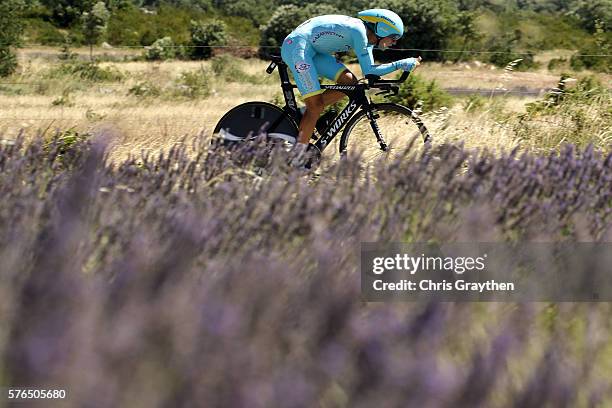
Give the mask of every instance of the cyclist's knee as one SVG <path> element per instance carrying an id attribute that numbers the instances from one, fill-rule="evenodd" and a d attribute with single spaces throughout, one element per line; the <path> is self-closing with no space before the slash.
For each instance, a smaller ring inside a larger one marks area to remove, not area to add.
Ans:
<path id="1" fill-rule="evenodd" d="M 305 102 L 307 111 L 311 112 L 312 113 L 321 113 L 324 109 L 325 106 L 323 96 L 320 94 L 306 98 L 304 101 Z"/>
<path id="2" fill-rule="evenodd" d="M 346 85 L 355 84 L 358 82 L 357 79 L 353 73 L 348 70 L 346 70 L 340 74 L 337 79 L 337 83 L 340 84 Z"/>

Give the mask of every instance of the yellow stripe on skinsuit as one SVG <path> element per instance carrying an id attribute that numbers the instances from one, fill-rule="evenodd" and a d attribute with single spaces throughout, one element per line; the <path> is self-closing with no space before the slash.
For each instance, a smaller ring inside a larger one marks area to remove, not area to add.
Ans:
<path id="1" fill-rule="evenodd" d="M 325 92 L 325 89 L 322 89 L 308 93 L 304 95 L 302 95 L 302 98 L 305 99 L 322 93 Z"/>
<path id="2" fill-rule="evenodd" d="M 400 32 L 399 28 L 395 25 L 390 22 L 386 19 L 380 17 L 366 16 L 361 16 L 360 19 L 373 23 L 383 22 L 384 23 L 390 26 L 399 32 Z"/>
<path id="3" fill-rule="evenodd" d="M 336 82 L 341 74 L 345 71 L 347 71 L 349 70 L 345 67 L 343 67 L 339 69 L 335 75 L 333 80 Z"/>

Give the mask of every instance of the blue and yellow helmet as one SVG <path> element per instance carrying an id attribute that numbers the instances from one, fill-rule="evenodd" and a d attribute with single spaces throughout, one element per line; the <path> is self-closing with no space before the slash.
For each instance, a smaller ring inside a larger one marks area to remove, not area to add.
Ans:
<path id="1" fill-rule="evenodd" d="M 377 37 L 382 38 L 389 36 L 394 36 L 396 40 L 402 37 L 404 32 L 404 25 L 400 17 L 392 11 L 385 9 L 368 9 L 358 13 L 358 17 L 375 33 Z"/>

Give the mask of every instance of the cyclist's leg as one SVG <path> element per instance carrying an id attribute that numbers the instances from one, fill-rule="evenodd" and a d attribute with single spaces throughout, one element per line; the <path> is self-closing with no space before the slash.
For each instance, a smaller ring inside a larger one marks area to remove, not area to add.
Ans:
<path id="1" fill-rule="evenodd" d="M 286 38 L 281 49 L 281 55 L 291 70 L 294 79 L 306 106 L 306 110 L 300 122 L 298 141 L 300 143 L 308 143 L 310 137 L 314 131 L 315 125 L 325 106 L 321 95 L 324 91 L 321 87 L 319 80 L 319 75 L 313 60 L 316 53 L 309 45 L 308 40 L 299 36 L 291 36 Z"/>
<path id="2" fill-rule="evenodd" d="M 288 37 L 284 42 L 281 48 L 281 56 L 292 72 L 298 89 L 303 98 L 308 98 L 312 96 L 319 95 L 325 91 L 320 88 L 319 74 L 313 60 L 313 56 L 317 53 L 309 46 L 307 39 L 297 36 L 295 37 Z"/>
<path id="3" fill-rule="evenodd" d="M 357 80 L 347 67 L 330 54 L 316 54 L 313 58 L 314 63 L 318 73 L 328 79 L 332 80 L 338 84 L 347 85 L 356 84 Z M 323 94 L 323 102 L 325 106 L 332 104 L 345 97 L 346 95 L 340 91 L 326 90 Z"/>
<path id="4" fill-rule="evenodd" d="M 298 143 L 308 143 L 315 127 L 316 122 L 323 110 L 324 106 L 321 94 L 325 91 L 320 88 L 317 70 L 312 57 L 316 54 L 309 45 L 307 40 L 297 36 L 295 37 L 289 37 L 285 40 L 281 49 L 281 55 L 284 60 L 292 71 L 298 89 L 304 99 L 306 106 L 306 110 L 300 121 Z"/>

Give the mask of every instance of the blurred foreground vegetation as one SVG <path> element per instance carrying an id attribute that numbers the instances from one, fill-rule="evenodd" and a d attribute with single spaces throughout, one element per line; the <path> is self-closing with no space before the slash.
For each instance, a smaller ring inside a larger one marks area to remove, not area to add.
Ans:
<path id="1" fill-rule="evenodd" d="M 286 165 L 287 153 L 248 146 L 237 155 L 209 154 L 207 141 L 195 138 L 159 155 L 139 155 L 112 165 L 106 162 L 104 134 L 93 137 L 68 131 L 28 143 L 20 139 L 0 142 L 0 303 L 0 383 L 5 385 L 68 388 L 67 406 L 281 406 L 369 407 L 384 406 L 593 407 L 609 405 L 612 400 L 612 324 L 609 304 L 432 304 L 362 303 L 359 293 L 359 243 L 365 241 L 611 241 L 612 153 L 589 147 L 580 150 L 570 145 L 542 154 L 510 152 L 495 154 L 452 146 L 408 152 L 396 162 L 380 162 L 366 174 L 359 160 L 344 159 L 321 175 L 304 173 Z"/>

